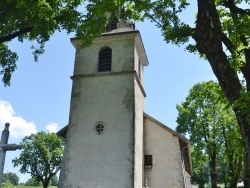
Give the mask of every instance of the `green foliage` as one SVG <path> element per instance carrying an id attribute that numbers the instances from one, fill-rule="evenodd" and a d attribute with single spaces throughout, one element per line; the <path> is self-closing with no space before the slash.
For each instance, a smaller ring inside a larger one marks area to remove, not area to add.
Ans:
<path id="1" fill-rule="evenodd" d="M 63 141 L 57 137 L 57 135 L 53 133 L 38 132 L 37 134 L 33 134 L 24 138 L 21 143 L 23 149 L 19 157 L 20 158 L 16 158 L 12 161 L 15 167 L 20 165 L 20 173 L 30 173 L 33 178 L 38 181 L 42 183 L 44 188 L 48 186 L 50 181 L 52 177 L 56 175 L 60 168 L 61 163 L 62 159 L 63 145 Z"/>
<path id="2" fill-rule="evenodd" d="M 22 43 L 26 39 L 33 41 L 36 41 L 36 45 L 32 47 L 34 50 L 33 52 L 35 60 L 37 60 L 38 55 L 44 53 L 44 46 L 45 42 L 49 40 L 51 35 L 53 35 L 55 31 L 59 31 L 64 29 L 68 32 L 72 32 L 76 30 L 77 24 L 82 18 L 82 14 L 75 9 L 85 1 L 79 0 L 74 0 L 70 1 L 60 0 L 52 1 L 40 0 L 34 1 L 26 0 L 12 1 L 6 0 L 8 1 L 0 1 L 0 24 L 0 67 L 2 67 L 0 74 L 3 74 L 3 81 L 5 85 L 10 85 L 10 79 L 12 74 L 16 67 L 16 62 L 18 58 L 17 54 L 11 51 L 8 47 L 8 42 L 15 38 L 16 38 Z"/>
<path id="3" fill-rule="evenodd" d="M 77 39 L 81 41 L 83 46 L 87 46 L 91 44 L 92 40 L 98 36 L 103 32 L 108 21 L 117 18 L 125 20 L 129 19 L 140 20 L 147 18 L 156 23 L 156 26 L 159 27 L 166 42 L 178 45 L 186 44 L 189 51 L 193 53 L 198 51 L 201 56 L 208 60 L 229 103 L 235 105 L 234 111 L 241 129 L 247 155 L 245 186 L 250 187 L 250 136 L 250 131 L 249 127 L 250 113 L 246 113 L 250 102 L 248 95 L 250 88 L 250 39 L 250 13 L 249 9 L 250 1 L 242 0 L 205 1 L 169 0 L 146 1 L 138 0 L 104 0 L 100 1 L 92 0 L 87 1 L 81 0 L 60 0 L 52 1 L 42 0 L 32 1 L 26 0 L 12 1 L 8 0 L 6 1 L 0 1 L 0 63 L 2 69 L 0 72 L 3 76 L 3 81 L 5 85 L 9 85 L 11 76 L 16 67 L 17 55 L 8 48 L 8 42 L 17 37 L 20 42 L 26 39 L 37 42 L 38 47 L 33 47 L 35 60 L 37 60 L 38 55 L 44 53 L 44 45 L 56 31 L 66 30 L 68 33 L 74 32 Z M 198 10 L 193 23 L 185 19 L 185 14 L 190 14 L 188 7 L 191 6 Z M 213 127 L 213 134 L 216 135 L 219 129 Z M 206 133 L 210 130 L 211 124 L 203 131 Z M 239 94 L 246 89 L 246 94 Z M 202 123 L 202 119 L 197 119 L 200 123 Z M 211 140 L 215 143 L 216 137 Z M 211 115 L 206 118 L 213 118 Z"/>
<path id="4" fill-rule="evenodd" d="M 142 1 L 108 0 L 99 1 L 93 0 L 86 1 L 84 0 L 57 0 L 53 1 L 49 0 L 42 0 L 32 1 L 28 0 L 8 1 L 0 1 L 0 32 L 0 72 L 3 76 L 3 81 L 5 85 L 10 85 L 11 76 L 17 66 L 16 62 L 18 58 L 17 54 L 9 49 L 8 42 L 16 38 L 20 41 L 20 45 L 25 40 L 34 41 L 34 45 L 30 46 L 33 50 L 34 60 L 37 61 L 39 56 L 45 52 L 45 44 L 56 31 L 64 30 L 68 33 L 74 33 L 77 38 L 82 41 L 82 46 L 87 46 L 91 44 L 93 39 L 100 35 L 104 30 L 108 20 L 111 20 L 115 18 L 126 19 L 131 19 L 142 20 L 143 16 L 141 12 L 146 9 L 149 10 L 149 0 L 145 1 L 141 4 Z"/>
<path id="5" fill-rule="evenodd" d="M 161 30 L 165 40 L 168 44 L 170 42 L 177 45 L 182 44 L 189 41 L 189 37 L 191 36 L 192 31 L 191 27 L 187 24 L 181 21 L 180 16 L 185 9 L 189 6 L 189 3 L 185 0 L 168 1 L 162 0 L 158 0 L 160 1 L 154 1 L 150 3 L 151 11 L 146 13 L 146 16 L 150 18 L 151 20 L 155 21 L 156 24 Z"/>
<path id="6" fill-rule="evenodd" d="M 190 90 L 189 94 L 181 105 L 177 105 L 178 114 L 177 121 L 178 125 L 176 129 L 179 133 L 189 135 L 192 148 L 191 153 L 194 172 L 192 179 L 195 182 L 204 185 L 207 181 L 207 175 L 209 172 L 211 177 L 215 181 L 220 180 L 220 182 L 227 182 L 231 184 L 237 183 L 239 176 L 242 171 L 242 167 L 244 163 L 244 159 L 245 155 L 243 147 L 243 143 L 239 128 L 232 109 L 228 103 L 218 84 L 210 80 L 209 82 L 199 83 L 193 86 Z M 210 171 L 206 170 L 206 166 L 210 168 Z"/>
<path id="7" fill-rule="evenodd" d="M 58 181 L 59 181 L 57 176 L 56 175 L 52 177 L 51 180 L 51 185 L 53 186 L 57 186 L 58 185 Z"/>
<path id="8" fill-rule="evenodd" d="M 2 187 L 11 188 L 9 187 L 14 187 L 14 185 L 10 183 L 4 182 L 2 183 Z"/>
<path id="9" fill-rule="evenodd" d="M 156 23 L 161 30 L 162 35 L 167 43 L 172 43 L 178 45 L 185 44 L 189 52 L 194 53 L 198 52 L 201 57 L 207 60 L 210 64 L 226 97 L 226 100 L 233 106 L 234 114 L 237 118 L 241 133 L 239 137 L 244 141 L 244 145 L 247 156 L 245 167 L 246 171 L 244 181 L 246 187 L 250 188 L 250 128 L 249 130 L 250 122 L 250 99 L 249 95 L 250 89 L 250 39 L 250 8 L 249 10 L 250 1 L 243 0 L 203 1 L 190 1 L 182 0 L 168 1 L 160 0 L 151 2 L 151 11 L 147 12 L 147 17 Z M 202 139 L 202 141 L 208 140 L 208 148 L 216 144 L 215 141 L 221 138 L 218 132 L 219 128 L 212 128 L 210 124 L 203 127 L 201 125 L 204 120 L 213 120 L 212 114 L 203 119 L 199 116 L 192 120 L 197 122 L 197 127 L 204 128 L 203 135 L 197 135 L 196 140 Z M 188 7 L 197 7 L 198 14 L 194 15 L 193 23 L 186 19 L 185 14 L 190 14 Z M 179 106 L 179 110 L 188 117 L 188 115 L 192 114 L 192 110 L 187 111 Z M 211 131 L 214 138 L 207 139 L 204 135 Z M 179 127 L 180 131 L 184 131 L 186 127 Z M 187 118 L 186 121 L 191 123 L 192 118 Z M 189 108 L 193 108 L 195 104 L 191 104 Z M 198 145 L 202 148 L 204 144 Z M 208 113 L 205 109 L 204 114 Z M 178 121 L 185 121 L 180 119 Z M 187 132 L 191 130 L 189 128 Z M 238 162 L 240 163 L 241 159 Z"/>
<path id="10" fill-rule="evenodd" d="M 10 81 L 12 73 L 13 73 L 16 68 L 16 62 L 18 58 L 16 53 L 9 50 L 7 45 L 3 44 L 0 44 L 0 65 L 2 69 L 1 71 L 0 69 L 0 75 L 3 74 L 3 76 L 2 81 L 3 81 L 5 85 L 10 85 Z"/>
<path id="11" fill-rule="evenodd" d="M 9 182 L 14 185 L 18 185 L 19 184 L 19 180 L 20 178 L 15 174 L 17 173 L 9 172 L 8 173 L 4 173 L 2 178 L 2 182 L 4 182 L 8 183 Z"/>
<path id="12" fill-rule="evenodd" d="M 177 105 L 177 109 L 179 113 L 177 120 L 178 125 L 176 130 L 180 133 L 184 134 L 188 133 L 190 136 L 191 143 L 201 143 L 195 147 L 200 150 L 204 149 L 204 144 L 208 144 L 209 147 L 222 142 L 219 129 L 216 125 L 220 125 L 220 121 L 224 120 L 218 116 L 218 114 L 226 116 L 226 111 L 225 110 L 228 105 L 227 103 L 223 103 L 223 101 L 220 101 L 222 93 L 218 85 L 210 80 L 210 82 L 198 84 L 194 85 L 190 91 L 188 96 L 185 102 L 180 105 Z"/>
<path id="13" fill-rule="evenodd" d="M 234 102 L 233 107 L 233 108 L 237 109 L 237 112 L 238 110 L 240 114 L 244 116 L 248 114 L 250 114 L 250 107 L 249 109 L 250 103 L 250 91 L 247 92 L 243 91 L 240 94 L 240 95 L 239 99 Z M 250 124 L 250 119 L 248 119 L 248 120 Z"/>
<path id="14" fill-rule="evenodd" d="M 76 38 L 81 41 L 83 47 L 91 45 L 92 42 L 95 38 L 100 36 L 102 32 L 104 32 L 108 21 L 110 21 L 116 18 L 119 18 L 119 20 L 143 20 L 144 15 L 141 13 L 151 9 L 150 8 L 149 0 L 143 1 L 133 0 L 135 1 L 118 0 L 120 1 L 114 0 L 105 0 L 99 1 L 89 0 L 85 7 L 86 13 L 79 22 L 76 31 Z"/>
<path id="15" fill-rule="evenodd" d="M 16 188 L 35 188 L 33 187 L 38 188 L 42 188 L 42 186 L 24 186 L 18 185 L 20 186 L 16 186 Z M 57 188 L 57 186 L 49 186 L 49 188 Z M 12 187 L 8 187 L 11 188 L 12 188 Z M 13 188 L 14 188 L 15 187 L 13 187 Z"/>
<path id="16" fill-rule="evenodd" d="M 197 150 L 195 150 L 192 146 L 191 149 L 191 153 L 192 153 L 191 157 L 193 170 L 193 174 L 191 177 L 191 182 L 194 184 L 199 184 L 199 188 L 204 188 L 205 184 L 207 184 L 209 181 L 209 166 L 207 163 L 208 160 L 206 155 L 203 151 Z"/>
<path id="17" fill-rule="evenodd" d="M 51 1 L 43 1 L 41 0 L 32 2 L 25 0 L 19 1 L 0 1 L 1 12 L 0 13 L 0 31 L 0 44 L 5 46 L 5 50 L 10 54 L 15 54 L 14 58 L 2 52 L 0 62 L 3 68 L 1 72 L 4 76 L 3 80 L 6 85 L 10 84 L 11 74 L 16 67 L 17 54 L 13 53 L 8 47 L 7 43 L 16 37 L 21 42 L 26 39 L 37 42 L 38 47 L 32 46 L 34 57 L 37 62 L 38 55 L 44 53 L 44 45 L 56 31 L 66 30 L 68 34 L 74 32 L 76 36 L 81 41 L 83 46 L 87 46 L 91 44 L 93 39 L 100 35 L 104 30 L 108 20 L 116 18 L 127 20 L 143 20 L 147 18 L 156 23 L 156 26 L 160 28 L 166 42 L 170 42 L 177 45 L 187 43 L 187 49 L 193 52 L 198 50 L 193 40 L 189 43 L 190 39 L 195 37 L 195 32 L 194 23 L 187 23 L 183 20 L 185 12 L 190 5 L 194 6 L 195 2 L 190 3 L 186 0 L 182 0 L 168 1 L 164 0 L 152 1 L 148 0 L 144 1 L 135 0 L 131 1 L 121 0 L 109 0 L 97 1 L 91 0 L 87 1 L 81 0 L 75 0 L 67 1 L 63 0 Z M 233 14 L 229 8 L 229 3 L 217 2 L 217 9 L 221 22 L 222 33 L 227 37 L 229 42 L 223 41 L 226 46 L 229 53 L 227 53 L 232 66 L 240 72 L 240 67 L 245 66 L 245 49 L 249 46 L 245 44 L 248 43 L 249 30 L 245 29 L 250 26 L 250 20 L 247 11 L 240 14 Z M 11 68 L 4 69 L 6 63 L 1 59 L 8 59 L 11 64 Z M 236 1 L 235 6 L 243 4 L 243 1 Z M 245 36 L 245 40 L 242 40 L 242 36 Z"/>
<path id="18" fill-rule="evenodd" d="M 25 186 L 39 186 L 39 181 L 35 178 L 30 178 L 25 182 Z"/>
<path id="19" fill-rule="evenodd" d="M 24 185 L 20 185 L 16 186 L 8 184 L 7 186 L 6 184 L 7 187 L 12 188 L 44 188 L 41 186 L 30 186 L 26 185 L 28 186 Z M 47 188 L 57 188 L 57 186 L 50 186 Z"/>

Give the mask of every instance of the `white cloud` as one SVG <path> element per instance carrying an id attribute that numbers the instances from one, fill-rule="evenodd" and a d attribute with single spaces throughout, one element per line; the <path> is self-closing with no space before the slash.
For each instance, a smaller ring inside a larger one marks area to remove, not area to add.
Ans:
<path id="1" fill-rule="evenodd" d="M 36 126 L 34 122 L 29 122 L 20 116 L 17 116 L 14 111 L 14 110 L 11 105 L 11 104 L 5 101 L 0 100 L 0 126 L 1 130 L 0 131 L 3 130 L 5 123 L 8 122 L 10 123 L 10 136 L 11 136 L 17 139 L 18 138 L 22 138 L 31 134 L 32 133 L 36 133 L 37 131 Z"/>
<path id="2" fill-rule="evenodd" d="M 47 125 L 46 126 L 46 130 L 47 128 L 48 132 L 52 133 L 56 133 L 59 129 L 59 127 L 57 123 L 51 123 Z"/>

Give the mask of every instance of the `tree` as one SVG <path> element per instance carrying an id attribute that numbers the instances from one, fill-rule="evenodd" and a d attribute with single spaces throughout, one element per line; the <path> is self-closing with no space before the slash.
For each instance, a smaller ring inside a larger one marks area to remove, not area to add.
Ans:
<path id="1" fill-rule="evenodd" d="M 34 1 L 26 0 L 21 0 L 19 1 L 0 1 L 0 65 L 1 69 L 0 72 L 3 76 L 2 82 L 6 85 L 10 85 L 11 76 L 17 67 L 16 62 L 18 59 L 18 54 L 9 49 L 8 43 L 13 39 L 17 39 L 21 43 L 25 40 L 34 41 L 35 43 L 30 47 L 34 50 L 33 53 L 35 61 L 37 61 L 39 55 L 44 53 L 44 48 L 45 44 L 56 31 L 66 30 L 67 33 L 75 33 L 76 37 L 81 38 L 84 46 L 89 45 L 95 37 L 96 38 L 105 29 L 105 25 L 108 19 L 112 19 L 116 14 L 124 1 L 110 1 L 106 0 L 101 2 L 94 1 L 74 0 L 55 0 L 57 1 L 41 0 Z M 109 17 L 106 16 L 108 12 L 113 15 Z"/>
<path id="2" fill-rule="evenodd" d="M 38 181 L 42 182 L 43 188 L 47 188 L 52 177 L 56 175 L 60 168 L 61 163 L 62 159 L 63 145 L 63 141 L 57 137 L 55 133 L 38 132 L 37 134 L 33 134 L 24 138 L 21 143 L 23 149 L 19 157 L 20 158 L 16 158 L 12 161 L 15 167 L 20 165 L 20 173 L 30 173 L 33 178 Z"/>
<path id="3" fill-rule="evenodd" d="M 58 181 L 59 181 L 57 176 L 56 175 L 52 177 L 51 180 L 51 185 L 53 186 L 57 186 L 58 185 Z"/>
<path id="4" fill-rule="evenodd" d="M 39 181 L 37 179 L 33 178 L 30 178 L 25 182 L 25 186 L 39 186 Z"/>
<path id="5" fill-rule="evenodd" d="M 191 157 L 192 162 L 193 174 L 191 177 L 191 182 L 194 184 L 199 184 L 199 188 L 205 188 L 205 184 L 209 182 L 209 168 L 207 162 L 208 161 L 207 156 L 203 151 L 198 150 L 194 150 L 194 149 L 191 145 Z M 197 157 L 198 156 L 200 157 Z"/>
<path id="6" fill-rule="evenodd" d="M 184 134 L 188 133 L 190 137 L 190 141 L 193 148 L 192 154 L 194 159 L 194 164 L 199 164 L 198 161 L 202 164 L 208 164 L 210 170 L 211 184 L 212 188 L 217 188 L 217 180 L 218 174 L 217 170 L 218 165 L 217 163 L 219 155 L 223 155 L 223 159 L 229 157 L 228 159 L 233 161 L 237 158 L 239 160 L 236 164 L 232 163 L 229 169 L 232 170 L 239 168 L 240 172 L 235 172 L 229 175 L 230 178 L 236 178 L 236 185 L 242 167 L 243 151 L 243 147 L 239 143 L 242 143 L 240 138 L 238 129 L 235 117 L 232 112 L 233 112 L 225 98 L 218 84 L 217 84 L 212 81 L 200 83 L 193 86 L 190 90 L 190 92 L 185 101 L 181 105 L 177 105 L 178 114 L 177 121 L 178 125 L 176 129 L 178 133 Z M 231 151 L 229 154 L 227 149 L 223 150 L 223 145 L 230 146 Z M 241 157 L 242 155 L 241 161 L 239 157 L 232 154 L 235 149 Z M 231 142 L 238 140 L 237 146 Z M 196 166 L 200 168 L 201 164 Z M 228 138 L 234 139 L 232 141 Z M 207 162 L 204 160 L 207 159 Z"/>
<path id="7" fill-rule="evenodd" d="M 111 16 L 116 16 L 122 19 L 140 19 L 147 18 L 156 23 L 156 26 L 160 28 L 163 36 L 166 42 L 178 45 L 187 44 L 187 51 L 194 53 L 199 53 L 201 57 L 207 59 L 230 105 L 232 105 L 241 133 L 246 153 L 245 173 L 244 182 L 245 187 L 250 188 L 250 95 L 250 50 L 249 46 L 250 28 L 250 10 L 248 7 L 250 2 L 246 0 L 199 0 L 195 1 L 179 0 L 174 0 L 170 1 L 162 0 L 152 1 L 148 0 L 144 1 L 139 0 L 125 1 L 126 0 L 114 1 L 104 0 L 102 1 L 90 1 L 86 11 L 88 11 L 81 29 L 83 34 L 78 40 L 88 42 L 100 34 L 105 25 L 104 19 L 105 12 L 110 12 Z M 183 21 L 185 11 L 190 4 L 199 7 L 193 25 Z"/>
<path id="8" fill-rule="evenodd" d="M 8 173 L 4 173 L 3 176 L 3 182 L 7 182 L 8 183 L 9 182 L 14 185 L 18 185 L 19 184 L 19 180 L 20 178 L 15 174 L 17 173 L 9 172 Z"/>
<path id="9" fill-rule="evenodd" d="M 230 105 L 232 105 L 240 129 L 246 152 L 246 159 L 244 184 L 246 188 L 250 188 L 250 90 L 250 54 L 249 41 L 250 9 L 246 6 L 249 6 L 250 2 L 246 0 L 201 0 L 193 1 L 189 4 L 187 0 L 174 0 L 170 1 L 162 0 L 153 1 L 147 0 L 118 0 L 87 1 L 86 8 L 86 15 L 79 13 L 77 7 L 84 4 L 85 1 L 78 0 L 66 1 L 42 1 L 30 2 L 26 0 L 20 1 L 1 1 L 0 19 L 2 23 L 0 27 L 1 31 L 0 38 L 10 35 L 15 37 L 18 33 L 19 40 L 28 39 L 35 40 L 39 43 L 41 48 L 34 50 L 35 57 L 39 54 L 43 53 L 44 44 L 56 30 L 64 29 L 68 32 L 75 32 L 78 39 L 82 42 L 83 46 L 89 45 L 93 39 L 100 35 L 104 29 L 107 21 L 114 18 L 142 20 L 144 18 L 148 18 L 154 22 L 160 28 L 164 38 L 167 43 L 171 42 L 176 45 L 187 44 L 187 49 L 191 52 L 197 52 L 203 57 L 207 59 Z M 4 74 L 3 80 L 8 86 L 11 74 L 16 68 L 17 55 L 9 50 L 7 44 L 9 40 L 5 40 L 4 43 L 0 43 L 0 61 L 3 69 L 0 73 Z M 183 14 L 187 8 L 191 4 L 198 7 L 194 24 L 191 25 L 182 20 Z M 25 28 L 27 32 L 21 33 Z"/>
<path id="10" fill-rule="evenodd" d="M 236 127 L 235 124 L 236 123 L 232 124 L 233 121 L 229 118 L 227 124 L 228 125 L 230 126 L 222 127 L 222 133 L 224 141 L 222 153 L 226 156 L 222 157 L 221 157 L 224 163 L 226 177 L 225 178 L 225 186 L 230 188 L 234 188 L 237 187 L 237 184 L 240 176 L 243 170 L 243 169 L 245 162 L 245 151 L 243 150 L 244 146 L 244 144 L 241 137 L 239 127 Z M 233 117 L 232 113 L 231 116 Z"/>
<path id="11" fill-rule="evenodd" d="M 217 79 L 227 99 L 232 106 L 240 129 L 246 152 L 245 178 L 244 183 L 245 187 L 250 188 L 250 102 L 250 55 L 249 40 L 250 32 L 249 28 L 250 24 L 250 10 L 248 7 L 250 2 L 245 0 L 199 0 L 190 2 L 193 4 L 197 4 L 198 10 L 195 20 L 194 26 L 188 24 L 181 20 L 183 12 L 189 5 L 186 0 L 180 0 L 170 1 L 159 0 L 150 3 L 151 7 L 150 13 L 147 7 L 145 9 L 145 15 L 155 22 L 157 26 L 161 29 L 162 33 L 166 42 L 171 42 L 178 45 L 189 42 L 187 49 L 191 52 L 197 52 L 208 60 Z"/>
<path id="12" fill-rule="evenodd" d="M 63 29 L 68 32 L 74 32 L 79 25 L 81 25 L 83 15 L 75 9 L 84 2 L 81 0 L 73 0 L 67 1 L 63 0 L 51 1 L 44 1 L 40 0 L 36 1 L 24 0 L 19 1 L 0 1 L 0 61 L 0 66 L 3 70 L 0 70 L 0 74 L 3 74 L 3 81 L 6 86 L 10 84 L 11 75 L 16 68 L 16 63 L 18 56 L 16 53 L 11 51 L 8 47 L 8 42 L 15 38 L 16 38 L 21 42 L 26 39 L 33 41 L 36 41 L 36 44 L 31 47 L 34 49 L 33 53 L 36 61 L 39 54 L 44 53 L 44 44 L 49 40 L 51 35 L 53 35 L 55 31 L 59 31 Z"/>

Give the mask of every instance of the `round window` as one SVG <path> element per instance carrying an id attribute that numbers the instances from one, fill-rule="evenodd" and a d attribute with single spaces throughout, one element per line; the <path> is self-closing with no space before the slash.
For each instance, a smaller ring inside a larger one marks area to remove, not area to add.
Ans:
<path id="1" fill-rule="evenodd" d="M 98 135 L 102 134 L 104 130 L 104 125 L 102 124 L 97 124 L 96 126 L 96 130 Z"/>

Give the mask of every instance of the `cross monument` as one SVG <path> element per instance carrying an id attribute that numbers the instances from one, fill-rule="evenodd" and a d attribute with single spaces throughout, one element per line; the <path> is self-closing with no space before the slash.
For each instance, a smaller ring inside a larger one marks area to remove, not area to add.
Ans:
<path id="1" fill-rule="evenodd" d="M 8 144 L 9 132 L 9 128 L 10 124 L 9 123 L 5 123 L 5 127 L 3 131 L 2 132 L 1 140 L 0 145 L 0 188 L 2 187 L 2 179 L 3 175 L 4 167 L 6 152 L 7 151 L 13 151 L 19 149 L 19 150 L 22 149 L 22 146 L 15 144 Z"/>

